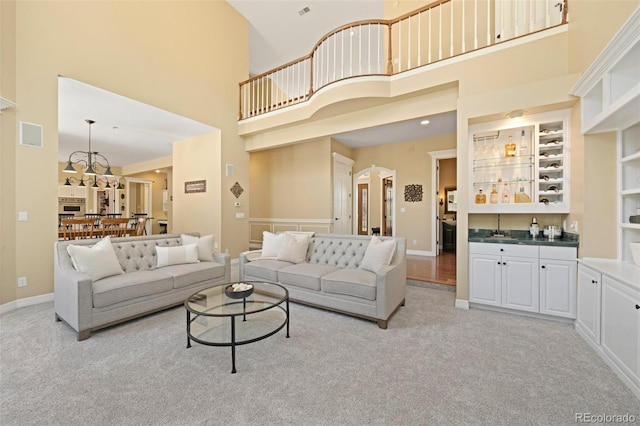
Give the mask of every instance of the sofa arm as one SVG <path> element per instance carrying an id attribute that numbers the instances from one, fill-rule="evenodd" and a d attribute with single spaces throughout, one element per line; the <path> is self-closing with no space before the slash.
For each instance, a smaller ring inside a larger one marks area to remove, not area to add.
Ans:
<path id="1" fill-rule="evenodd" d="M 239 256 L 239 280 L 242 281 L 244 280 L 244 265 L 260 257 L 262 252 L 261 250 L 253 250 L 249 251 L 241 252 Z"/>
<path id="2" fill-rule="evenodd" d="M 214 253 L 213 256 L 214 262 L 221 264 L 223 264 L 225 268 L 225 282 L 230 282 L 231 278 L 231 272 L 230 255 L 225 253 Z"/>
<path id="3" fill-rule="evenodd" d="M 78 340 L 82 340 L 82 336 L 88 337 L 87 333 L 92 327 L 92 317 L 93 301 L 92 280 L 90 276 L 72 269 L 62 269 L 56 268 L 54 275 L 54 303 L 56 318 L 61 319 L 68 323 L 72 328 L 78 332 Z"/>
<path id="4" fill-rule="evenodd" d="M 376 292 L 377 314 L 380 319 L 386 320 L 405 299 L 406 285 L 406 259 L 402 258 L 390 265 L 385 267 L 380 271 L 376 273 Z"/>

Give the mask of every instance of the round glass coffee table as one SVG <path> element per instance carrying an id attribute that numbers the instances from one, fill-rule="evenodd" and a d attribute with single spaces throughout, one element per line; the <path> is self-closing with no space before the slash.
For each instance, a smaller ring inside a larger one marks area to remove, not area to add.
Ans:
<path id="1" fill-rule="evenodd" d="M 218 285 L 201 290 L 189 297 L 184 303 L 187 317 L 187 348 L 191 348 L 191 340 L 204 345 L 215 346 L 230 346 L 232 353 L 232 373 L 236 373 L 235 356 L 235 347 L 264 339 L 275 334 L 286 326 L 286 337 L 289 338 L 289 304 L 288 289 L 278 284 L 263 282 L 244 282 L 253 286 L 249 294 L 235 294 L 225 290 L 234 283 Z"/>

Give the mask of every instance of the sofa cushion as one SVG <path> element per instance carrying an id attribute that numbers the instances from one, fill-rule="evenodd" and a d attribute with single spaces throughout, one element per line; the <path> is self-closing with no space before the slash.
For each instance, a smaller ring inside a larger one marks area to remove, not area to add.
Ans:
<path id="1" fill-rule="evenodd" d="M 181 234 L 182 245 L 196 244 L 198 253 L 198 260 L 206 262 L 213 262 L 213 255 L 215 244 L 215 240 L 214 235 L 208 235 L 200 237 L 190 235 L 186 234 Z"/>
<path id="2" fill-rule="evenodd" d="M 263 231 L 263 238 L 261 254 L 261 258 L 264 259 L 270 258 L 271 259 L 276 259 L 280 250 L 284 236 L 284 233 L 276 234 L 267 231 Z"/>
<path id="3" fill-rule="evenodd" d="M 358 268 L 363 269 L 373 272 L 377 272 L 381 270 L 386 266 L 390 264 L 396 249 L 396 239 L 381 240 L 378 236 L 372 236 L 371 240 L 367 248 L 363 259 Z"/>
<path id="4" fill-rule="evenodd" d="M 157 257 L 157 267 L 159 268 L 171 265 L 190 263 L 195 263 L 199 262 L 198 257 L 198 250 L 196 244 L 189 244 L 184 246 L 168 247 L 156 247 Z"/>
<path id="5" fill-rule="evenodd" d="M 265 259 L 257 259 L 244 265 L 244 274 L 251 277 L 273 282 L 278 282 L 278 278 L 277 271 L 285 267 L 291 266 L 291 263 L 282 261 Z"/>
<path id="6" fill-rule="evenodd" d="M 181 264 L 164 267 L 155 271 L 173 277 L 173 288 L 182 288 L 197 283 L 224 277 L 225 273 L 225 266 L 214 262 L 202 262 L 195 264 Z"/>
<path id="7" fill-rule="evenodd" d="M 302 263 L 283 268 L 278 271 L 278 276 L 280 284 L 291 285 L 316 290 L 320 290 L 321 286 L 320 279 L 323 276 L 338 270 L 338 268 L 332 266 L 315 264 Z"/>
<path id="8" fill-rule="evenodd" d="M 112 276 L 93 282 L 92 286 L 93 292 L 93 303 L 94 307 L 99 308 L 111 305 L 117 303 L 172 290 L 173 286 L 173 277 L 160 273 L 156 271 L 142 270 L 141 271 Z"/>
<path id="9" fill-rule="evenodd" d="M 293 263 L 301 263 L 306 262 L 306 257 L 309 244 L 309 235 L 305 234 L 295 234 L 285 233 L 280 249 L 277 256 L 277 260 L 285 261 Z"/>
<path id="10" fill-rule="evenodd" d="M 85 273 L 91 277 L 94 282 L 103 278 L 124 273 L 119 263 L 108 235 L 90 247 L 81 246 L 70 244 L 67 247 L 67 251 L 72 261 L 73 266 L 77 271 Z"/>
<path id="11" fill-rule="evenodd" d="M 360 269 L 344 268 L 326 275 L 321 278 L 321 288 L 323 292 L 328 293 L 348 295 L 369 300 L 376 300 L 376 275 L 372 272 Z"/>

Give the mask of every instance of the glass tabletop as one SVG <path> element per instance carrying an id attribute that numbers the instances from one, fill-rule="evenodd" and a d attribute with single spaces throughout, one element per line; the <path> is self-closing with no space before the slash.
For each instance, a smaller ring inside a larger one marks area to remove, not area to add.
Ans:
<path id="1" fill-rule="evenodd" d="M 263 282 L 243 282 L 253 286 L 253 291 L 245 298 L 234 298 L 230 297 L 226 294 L 225 289 L 235 283 L 228 283 L 204 289 L 190 296 L 185 302 L 185 306 L 188 311 L 201 316 L 225 317 L 250 314 L 270 309 L 280 304 L 288 298 L 288 293 L 287 289 L 278 284 Z"/>

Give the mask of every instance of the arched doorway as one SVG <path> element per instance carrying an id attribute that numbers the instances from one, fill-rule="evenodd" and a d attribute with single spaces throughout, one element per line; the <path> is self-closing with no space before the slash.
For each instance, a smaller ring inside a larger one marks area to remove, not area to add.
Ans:
<path id="1" fill-rule="evenodd" d="M 354 179 L 354 201 L 353 228 L 356 234 L 365 235 L 371 235 L 374 229 L 383 235 L 394 236 L 396 228 L 395 220 L 396 202 L 395 189 L 396 171 L 382 167 L 374 166 L 356 172 Z"/>

